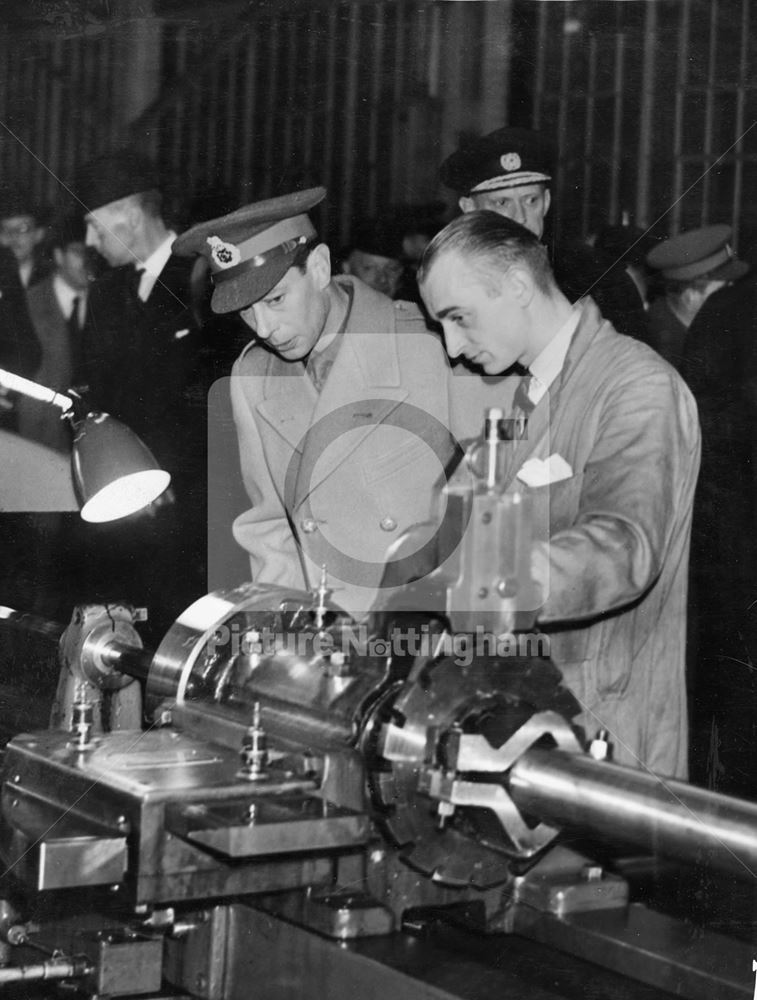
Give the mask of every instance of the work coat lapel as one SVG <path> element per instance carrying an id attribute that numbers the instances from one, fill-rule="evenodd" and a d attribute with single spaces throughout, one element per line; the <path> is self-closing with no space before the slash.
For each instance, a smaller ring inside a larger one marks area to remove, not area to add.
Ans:
<path id="1" fill-rule="evenodd" d="M 506 482 L 512 485 L 515 478 L 526 460 L 532 457 L 547 459 L 552 452 L 551 441 L 551 428 L 559 428 L 560 408 L 564 407 L 571 390 L 571 383 L 578 362 L 584 355 L 602 322 L 602 318 L 592 298 L 582 299 L 583 311 L 566 356 L 563 368 L 547 394 L 542 398 L 529 417 L 527 437 L 513 443 L 506 470 Z"/>
<path id="2" fill-rule="evenodd" d="M 514 481 L 517 474 L 528 459 L 535 456 L 546 458 L 549 453 L 549 433 L 555 401 L 552 392 L 541 399 L 528 418 L 526 437 L 519 440 L 515 440 L 510 443 L 505 479 L 508 484 L 519 486 Z"/>

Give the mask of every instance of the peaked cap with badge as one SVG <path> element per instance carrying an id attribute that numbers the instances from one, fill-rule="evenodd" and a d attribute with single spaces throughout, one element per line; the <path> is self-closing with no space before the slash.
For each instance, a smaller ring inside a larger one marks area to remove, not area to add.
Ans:
<path id="1" fill-rule="evenodd" d="M 216 314 L 240 310 L 259 300 L 277 284 L 289 269 L 299 248 L 318 234 L 306 213 L 322 201 L 327 193 L 322 186 L 251 204 L 219 218 L 200 223 L 182 234 L 173 244 L 173 253 L 183 256 L 201 254 L 208 259 L 215 287 L 211 307 Z"/>
<path id="2" fill-rule="evenodd" d="M 683 282 L 703 279 L 733 281 L 745 275 L 750 269 L 748 263 L 738 259 L 730 244 L 733 229 L 725 224 L 719 224 L 688 231 L 668 239 L 651 250 L 645 259 L 650 267 L 661 272 L 663 279 Z"/>
<path id="3" fill-rule="evenodd" d="M 550 181 L 552 176 L 553 151 L 550 142 L 540 133 L 530 129 L 515 127 L 504 127 L 462 146 L 442 163 L 440 170 L 440 178 L 443 184 L 461 195 L 468 195 Z"/>

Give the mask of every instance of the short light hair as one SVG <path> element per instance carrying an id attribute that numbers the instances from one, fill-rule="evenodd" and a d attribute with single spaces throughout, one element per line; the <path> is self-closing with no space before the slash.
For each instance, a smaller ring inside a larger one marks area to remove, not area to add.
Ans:
<path id="1" fill-rule="evenodd" d="M 510 219 L 490 210 L 476 210 L 457 217 L 435 236 L 424 252 L 418 272 L 418 283 L 423 284 L 435 260 L 443 254 L 453 252 L 480 269 L 483 277 L 496 281 L 508 268 L 516 264 L 525 266 L 531 274 L 538 289 L 545 294 L 552 294 L 556 287 L 546 248 L 534 233 Z"/>

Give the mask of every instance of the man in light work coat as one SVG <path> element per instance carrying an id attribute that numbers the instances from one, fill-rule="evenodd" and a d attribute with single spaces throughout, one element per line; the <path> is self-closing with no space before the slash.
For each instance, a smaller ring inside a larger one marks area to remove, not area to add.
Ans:
<path id="1" fill-rule="evenodd" d="M 589 297 L 572 306 L 556 285 L 543 247 L 534 233 L 491 211 L 466 213 L 445 228 L 427 248 L 419 273 L 420 289 L 430 313 L 442 324 L 449 355 L 464 355 L 491 376 L 519 363 L 529 369 L 529 379 L 508 379 L 522 386 L 513 415 L 526 420 L 525 434 L 509 445 L 504 480 L 509 491 L 530 492 L 536 505 L 547 504 L 551 537 L 535 548 L 532 570 L 546 597 L 536 620 L 551 637 L 551 655 L 585 710 L 577 720 L 591 737 L 601 727 L 608 728 L 616 762 L 643 766 L 663 775 L 685 777 L 687 770 L 687 728 L 684 666 L 688 555 L 693 497 L 699 463 L 700 435 L 694 398 L 676 372 L 647 346 L 618 334 Z"/>
<path id="2" fill-rule="evenodd" d="M 205 253 L 216 284 L 211 308 L 218 313 L 238 311 L 257 336 L 235 364 L 230 384 L 239 440 L 242 475 L 253 506 L 234 522 L 235 539 L 249 552 L 253 581 L 307 589 L 317 588 L 324 564 L 334 601 L 359 618 L 369 610 L 378 596 L 389 547 L 411 525 L 428 519 L 438 478 L 459 449 L 456 440 L 479 432 L 488 390 L 479 376 L 468 373 L 453 378 L 440 338 L 428 330 L 416 305 L 393 301 L 350 276 L 331 277 L 329 249 L 319 239 L 307 213 L 325 197 L 325 189 L 317 188 L 261 202 L 194 227 L 174 244 L 176 253 Z"/>

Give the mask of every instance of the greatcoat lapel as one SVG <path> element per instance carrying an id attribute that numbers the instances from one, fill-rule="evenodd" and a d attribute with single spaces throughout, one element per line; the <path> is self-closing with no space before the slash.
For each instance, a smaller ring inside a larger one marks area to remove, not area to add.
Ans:
<path id="1" fill-rule="evenodd" d="M 301 365 L 283 360 L 273 352 L 261 347 L 260 352 L 266 354 L 266 363 L 259 375 L 250 377 L 264 378 L 264 398 L 255 408 L 266 423 L 294 450 L 300 452 L 311 422 L 318 398 L 315 388 Z M 280 443 L 276 450 L 280 450 Z"/>
<path id="2" fill-rule="evenodd" d="M 377 426 L 385 422 L 408 395 L 408 389 L 400 385 L 399 365 L 393 338 L 387 335 L 354 333 L 348 331 L 313 412 L 312 423 L 303 447 L 303 454 L 295 490 L 295 508 L 301 504 L 310 493 L 336 472 L 346 459 L 371 436 Z"/>
<path id="3" fill-rule="evenodd" d="M 337 471 L 347 458 L 370 437 L 375 427 L 387 421 L 410 392 L 402 386 L 396 344 L 388 332 L 395 328 L 394 305 L 375 296 L 355 296 L 343 340 L 330 373 L 319 395 L 304 370 L 268 351 L 259 372 L 265 379 L 264 398 L 256 407 L 258 414 L 280 441 L 271 436 L 269 440 L 285 465 L 281 476 L 286 475 L 285 493 L 293 498 L 293 510 L 303 503 L 309 494 Z M 291 451 L 287 460 L 283 441 Z M 297 468 L 296 480 L 292 483 L 291 474 Z"/>

